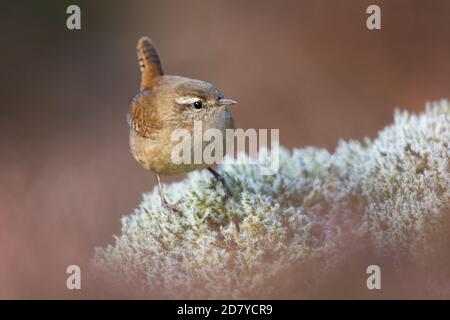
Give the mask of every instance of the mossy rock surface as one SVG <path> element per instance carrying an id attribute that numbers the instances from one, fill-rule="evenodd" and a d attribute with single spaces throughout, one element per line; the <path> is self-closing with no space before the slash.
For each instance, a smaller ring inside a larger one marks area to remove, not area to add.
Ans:
<path id="1" fill-rule="evenodd" d="M 423 278 L 424 284 L 432 290 L 437 282 L 442 287 L 450 288 L 449 253 L 450 237 L 450 108 L 447 100 L 429 105 L 424 113 L 414 115 L 396 111 L 394 123 L 382 130 L 374 140 L 339 142 L 334 153 L 311 147 L 289 151 L 282 149 L 280 156 L 280 169 L 277 175 L 264 176 L 260 174 L 258 166 L 225 164 L 220 168 L 232 192 L 232 197 L 224 202 L 224 190 L 207 171 L 191 172 L 184 181 L 165 186 L 166 193 L 171 202 L 178 202 L 179 214 L 172 214 L 161 208 L 157 189 L 144 194 L 142 203 L 133 213 L 122 218 L 122 234 L 115 238 L 115 244 L 102 248 L 97 248 L 93 263 L 94 270 L 111 279 L 119 279 L 133 287 L 160 293 L 161 297 L 176 298 L 241 298 L 306 297 L 325 289 L 332 273 L 335 277 L 340 265 L 348 265 L 353 253 L 370 252 L 372 257 L 387 257 L 396 265 L 408 264 L 419 270 L 427 270 L 429 276 Z"/>

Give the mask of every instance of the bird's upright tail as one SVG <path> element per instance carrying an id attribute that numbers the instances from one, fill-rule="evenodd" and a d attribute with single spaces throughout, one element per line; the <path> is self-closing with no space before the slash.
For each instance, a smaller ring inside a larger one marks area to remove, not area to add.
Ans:
<path id="1" fill-rule="evenodd" d="M 139 39 L 137 46 L 137 50 L 138 60 L 140 68 L 141 74 L 141 91 L 148 89 L 154 86 L 158 77 L 162 76 L 163 72 L 159 57 L 151 39 L 147 37 L 143 37 Z"/>

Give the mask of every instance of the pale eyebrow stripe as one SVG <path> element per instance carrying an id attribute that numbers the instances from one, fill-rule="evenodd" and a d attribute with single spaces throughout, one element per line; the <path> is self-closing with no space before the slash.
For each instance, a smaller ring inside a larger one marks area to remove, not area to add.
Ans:
<path id="1" fill-rule="evenodd" d="M 185 96 L 183 97 L 179 97 L 174 100 L 179 104 L 191 104 L 197 101 L 201 101 L 201 99 L 197 97 L 189 96 Z"/>

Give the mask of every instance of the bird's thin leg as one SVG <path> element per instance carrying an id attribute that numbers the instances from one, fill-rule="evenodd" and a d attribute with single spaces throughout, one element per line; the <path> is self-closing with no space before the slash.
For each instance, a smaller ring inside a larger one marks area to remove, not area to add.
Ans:
<path id="1" fill-rule="evenodd" d="M 160 175 L 157 173 L 156 172 L 156 177 L 158 182 L 160 194 L 161 202 L 161 204 L 166 210 L 171 211 L 177 211 L 177 209 L 173 206 L 168 203 L 165 197 L 163 185 L 161 181 Z"/>
<path id="2" fill-rule="evenodd" d="M 222 175 L 221 175 L 216 171 L 210 167 L 208 167 L 208 170 L 212 173 L 216 180 L 220 181 L 223 186 L 225 190 L 226 198 L 230 197 L 231 195 L 231 193 L 225 180 Z"/>

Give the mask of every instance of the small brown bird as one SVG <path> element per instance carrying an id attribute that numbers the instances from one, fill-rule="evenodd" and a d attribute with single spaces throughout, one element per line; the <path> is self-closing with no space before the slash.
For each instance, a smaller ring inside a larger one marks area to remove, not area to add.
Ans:
<path id="1" fill-rule="evenodd" d="M 228 197 L 229 190 L 222 176 L 205 163 L 175 164 L 171 157 L 172 149 L 178 142 L 171 139 L 172 132 L 177 129 L 187 129 L 192 136 L 194 132 L 194 121 L 201 121 L 203 130 L 212 128 L 221 130 L 225 139 L 225 129 L 234 129 L 234 121 L 232 115 L 226 107 L 237 102 L 233 100 L 224 98 L 220 91 L 213 85 L 207 82 L 178 76 L 164 75 L 158 54 L 151 40 L 147 37 L 142 37 L 137 43 L 137 52 L 141 75 L 140 92 L 131 99 L 127 120 L 130 128 L 130 148 L 135 159 L 145 168 L 156 173 L 162 205 L 167 209 L 171 210 L 176 209 L 166 201 L 160 175 L 172 175 L 183 174 L 193 170 L 207 168 L 223 186 Z"/>

